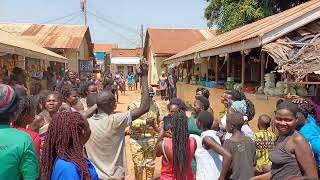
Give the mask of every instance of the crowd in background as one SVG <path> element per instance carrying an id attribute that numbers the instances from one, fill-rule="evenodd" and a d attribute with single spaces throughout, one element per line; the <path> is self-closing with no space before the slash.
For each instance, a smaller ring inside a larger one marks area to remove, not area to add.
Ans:
<path id="1" fill-rule="evenodd" d="M 103 179 L 124 179 L 128 176 L 127 161 L 125 150 L 125 135 L 129 135 L 131 153 L 134 164 L 134 175 L 137 180 L 142 180 L 145 170 L 147 179 L 152 179 L 154 175 L 156 157 L 162 157 L 160 180 L 189 180 L 198 179 L 202 180 L 223 179 L 241 180 L 270 179 L 281 180 L 292 179 L 318 179 L 320 147 L 320 90 L 318 86 L 316 96 L 302 99 L 288 100 L 279 100 L 274 107 L 266 107 L 266 114 L 256 114 L 254 105 L 242 92 L 234 90 L 226 92 L 220 99 L 225 108 L 223 112 L 215 112 L 209 101 L 210 94 L 207 88 L 198 88 L 195 93 L 195 98 L 192 107 L 188 107 L 182 99 L 176 98 L 176 78 L 174 70 L 170 70 L 167 78 L 164 72 L 159 81 L 161 99 L 165 99 L 164 91 L 169 93 L 169 101 L 166 111 L 162 110 L 154 98 L 155 93 L 152 87 L 147 84 L 148 68 L 145 61 L 141 61 L 138 78 L 130 74 L 126 79 L 122 74 L 104 75 L 101 81 L 92 76 L 86 81 L 80 81 L 77 74 L 68 70 L 64 78 L 47 90 L 42 90 L 39 84 L 33 83 L 29 94 L 25 85 L 23 69 L 16 69 L 8 81 L 0 85 L 0 179 Z M 138 100 L 130 103 L 126 112 L 116 112 L 118 96 L 118 89 L 123 92 L 123 82 L 133 89 L 134 84 L 140 82 L 141 96 Z M 248 122 L 258 116 L 258 130 L 254 132 Z M 267 113 L 275 108 L 273 115 Z M 191 111 L 191 117 L 187 116 L 187 111 Z"/>

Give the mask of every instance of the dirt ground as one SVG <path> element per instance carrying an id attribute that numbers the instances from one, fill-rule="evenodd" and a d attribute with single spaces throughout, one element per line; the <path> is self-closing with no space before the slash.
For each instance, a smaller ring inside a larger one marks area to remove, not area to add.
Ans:
<path id="1" fill-rule="evenodd" d="M 126 91 L 125 95 L 119 95 L 119 102 L 116 111 L 125 112 L 127 109 L 128 105 L 139 98 L 140 98 L 140 91 Z M 129 173 L 129 178 L 130 180 L 134 180 L 135 179 L 134 176 L 133 163 L 130 148 L 129 140 L 129 136 L 126 136 L 125 145 L 127 162 Z M 160 175 L 161 163 L 161 158 L 157 158 L 156 160 L 156 164 L 155 173 L 154 175 L 155 179 L 158 179 Z M 159 100 L 159 97 L 155 97 L 155 98 L 161 107 L 161 108 L 165 108 L 166 102 Z"/>

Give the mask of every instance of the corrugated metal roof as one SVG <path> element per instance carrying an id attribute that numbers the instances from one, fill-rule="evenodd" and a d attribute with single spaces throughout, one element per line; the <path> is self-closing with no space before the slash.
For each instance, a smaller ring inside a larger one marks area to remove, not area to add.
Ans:
<path id="1" fill-rule="evenodd" d="M 112 49 L 117 48 L 118 48 L 118 45 L 116 44 L 94 44 L 94 52 L 100 52 L 111 53 Z"/>
<path id="2" fill-rule="evenodd" d="M 264 36 L 266 34 L 277 28 L 284 26 L 288 23 L 298 18 L 311 12 L 319 14 L 319 17 L 315 17 L 320 19 L 320 0 L 312 0 L 305 3 L 292 8 L 286 11 L 273 15 L 252 23 L 220 35 L 203 42 L 202 42 L 183 51 L 182 51 L 166 60 L 166 64 L 170 63 L 172 62 L 167 60 L 173 60 L 187 56 L 195 53 L 218 48 L 233 44 L 234 43 L 241 42 L 255 38 Z M 269 42 L 276 39 L 278 34 L 275 34 L 272 38 L 268 39 Z M 306 18 L 305 23 L 300 25 L 302 26 L 306 24 L 312 20 Z M 262 40 L 260 40 L 260 45 L 262 45 Z M 265 43 L 269 43 L 266 40 Z M 230 51 L 232 52 L 232 48 Z"/>
<path id="3" fill-rule="evenodd" d="M 3 52 L 13 54 L 17 54 L 19 55 L 37 59 L 60 62 L 65 63 L 67 62 L 67 58 L 64 57 L 55 53 L 36 44 L 30 41 L 6 32 L 1 30 L 0 31 L 0 52 Z"/>
<path id="4" fill-rule="evenodd" d="M 21 36 L 25 39 L 30 40 L 39 45 L 43 47 L 50 48 L 64 48 L 79 49 L 81 42 L 85 35 L 89 27 L 78 25 L 59 25 L 37 24 L 10 24 L 0 23 L 0 29 L 4 30 L 4 31 L 12 33 L 16 35 Z"/>
<path id="5" fill-rule="evenodd" d="M 206 40 L 215 36 L 216 35 L 216 31 L 212 29 L 160 29 L 148 28 L 147 31 L 147 35 L 150 39 L 152 43 L 151 47 L 154 54 L 175 54 L 181 51 L 202 41 Z"/>
<path id="6" fill-rule="evenodd" d="M 112 57 L 141 57 L 142 55 L 142 50 L 141 48 L 133 49 L 124 49 L 118 48 L 120 49 L 112 49 Z"/>

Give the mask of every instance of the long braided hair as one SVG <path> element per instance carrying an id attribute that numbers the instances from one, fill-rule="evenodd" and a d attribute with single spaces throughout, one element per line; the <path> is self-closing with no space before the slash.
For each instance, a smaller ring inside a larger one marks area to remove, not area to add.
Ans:
<path id="1" fill-rule="evenodd" d="M 55 115 L 49 126 L 45 143 L 44 148 L 43 156 L 41 160 L 40 179 L 43 180 L 49 180 L 51 176 L 52 170 L 56 159 L 60 157 L 76 165 L 80 169 L 80 173 L 81 179 L 87 180 L 91 180 L 88 168 L 86 164 L 85 159 L 83 155 L 83 146 L 80 140 L 80 136 L 88 125 L 78 112 L 62 112 Z"/>
<path id="2" fill-rule="evenodd" d="M 172 134 L 173 154 L 173 172 L 175 173 L 175 177 L 179 180 L 183 180 L 186 179 L 187 173 L 188 158 L 189 148 L 189 141 L 188 122 L 188 118 L 185 113 L 186 112 L 179 110 L 181 111 L 179 111 L 173 115 L 171 123 Z"/>

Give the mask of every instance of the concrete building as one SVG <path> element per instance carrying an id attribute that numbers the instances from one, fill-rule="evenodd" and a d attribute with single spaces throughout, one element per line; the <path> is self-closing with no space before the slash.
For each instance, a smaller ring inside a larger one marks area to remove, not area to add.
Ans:
<path id="1" fill-rule="evenodd" d="M 142 50 L 141 48 L 133 49 L 124 49 L 118 48 L 116 49 L 112 49 L 111 58 L 111 73 L 113 74 L 117 73 L 121 73 L 125 75 L 125 76 L 129 74 L 127 73 L 136 73 L 137 66 L 139 63 L 142 56 Z"/>
<path id="2" fill-rule="evenodd" d="M 212 29 L 203 29 L 205 30 L 197 29 L 158 29 L 148 28 L 146 33 L 145 44 L 143 52 L 143 56 L 149 61 L 149 78 L 148 76 L 149 83 L 153 85 L 158 84 L 159 77 L 162 71 L 166 71 L 164 66 L 163 61 L 164 60 L 202 41 L 206 40 L 215 36 L 216 31 Z"/>
<path id="3" fill-rule="evenodd" d="M 30 40 L 35 43 L 65 57 L 69 60 L 66 68 L 70 68 L 69 69 L 79 73 L 83 77 L 91 73 L 90 70 L 92 71 L 92 63 L 94 59 L 93 50 L 93 45 L 91 41 L 91 37 L 90 32 L 88 27 L 79 25 L 62 25 L 40 24 L 18 24 L 13 23 L 9 24 L 0 24 L 0 29 L 15 35 L 20 36 L 24 39 Z M 55 63 L 54 65 L 60 66 Z"/>

